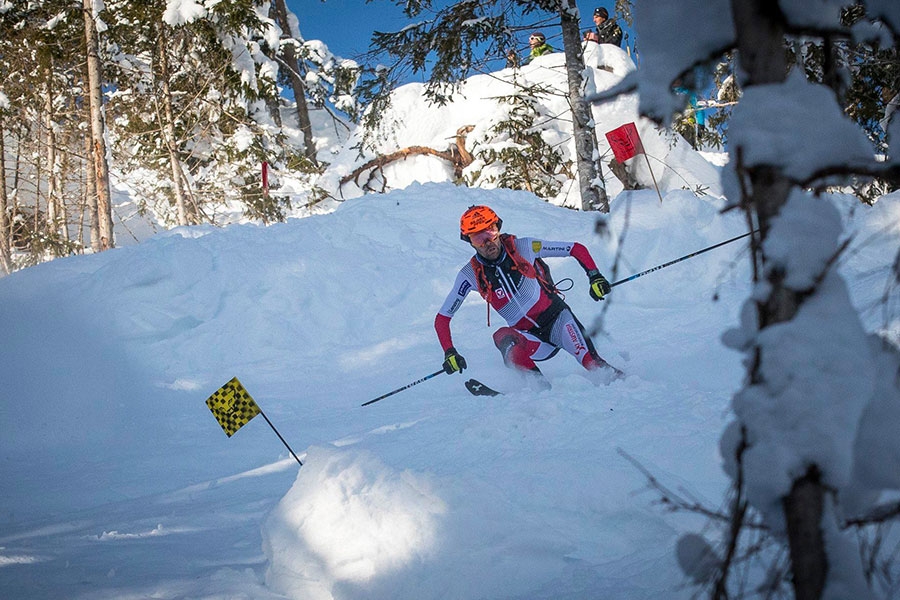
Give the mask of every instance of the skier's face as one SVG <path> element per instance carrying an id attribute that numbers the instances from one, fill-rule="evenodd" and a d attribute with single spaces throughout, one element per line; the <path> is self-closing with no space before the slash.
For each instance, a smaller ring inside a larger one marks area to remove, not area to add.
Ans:
<path id="1" fill-rule="evenodd" d="M 478 254 L 489 260 L 495 260 L 500 254 L 501 250 L 499 236 L 499 230 L 496 225 L 492 225 L 489 229 L 470 235 L 470 242 Z"/>

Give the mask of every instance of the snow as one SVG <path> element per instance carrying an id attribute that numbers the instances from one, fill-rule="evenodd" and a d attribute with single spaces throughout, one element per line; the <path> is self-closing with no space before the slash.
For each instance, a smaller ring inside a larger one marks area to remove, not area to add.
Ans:
<path id="1" fill-rule="evenodd" d="M 771 234 L 765 241 L 765 253 L 769 262 L 766 273 L 778 270 L 785 272 L 784 286 L 799 291 L 812 289 L 825 272 L 835 255 L 842 230 L 842 225 L 839 212 L 829 204 L 810 195 L 795 191 L 789 199 L 772 225 Z"/>
<path id="2" fill-rule="evenodd" d="M 554 389 L 539 393 L 526 391 L 493 349 L 481 299 L 471 298 L 453 321 L 455 340 L 471 366 L 462 376 L 442 375 L 364 408 L 360 404 L 439 369 L 443 357 L 430 322 L 470 249 L 457 238 L 457 219 L 469 204 L 487 203 L 500 213 L 509 232 L 585 242 L 608 276 L 619 239 L 624 241 L 618 279 L 743 233 L 741 217 L 719 211 L 722 201 L 671 191 L 661 205 L 652 190 L 623 194 L 613 204 L 609 239 L 593 235 L 595 215 L 550 206 L 523 192 L 466 189 L 447 184 L 428 184 L 345 202 L 336 211 L 265 228 L 247 225 L 183 228 L 107 253 L 56 260 L 0 279 L 4 341 L 0 364 L 4 387 L 0 506 L 0 596 L 28 598 L 278 598 L 476 598 L 691 597 L 674 552 L 680 535 L 698 530 L 699 517 L 661 512 L 641 473 L 618 452 L 628 453 L 668 485 L 715 504 L 729 482 L 722 471 L 716 442 L 726 423 L 728 399 L 742 384 L 741 356 L 717 343 L 750 292 L 746 241 L 736 242 L 616 287 L 605 306 L 591 302 L 582 270 L 570 259 L 552 261 L 554 276 L 576 282 L 566 299 L 587 325 L 605 308 L 599 353 L 628 373 L 626 380 L 596 387 L 567 355 L 543 363 Z M 900 206 L 897 195 L 843 216 L 864 241 L 842 267 L 859 302 L 878 294 L 889 276 L 890 254 L 900 232 L 882 230 Z M 260 416 L 228 439 L 205 407 L 205 398 L 236 374 L 303 461 L 300 468 Z M 508 392 L 497 398 L 472 397 L 461 384 L 469 375 Z M 879 433 L 855 443 L 893 446 Z M 832 350 L 843 334 L 834 330 L 820 342 Z M 871 331 L 885 326 L 874 312 L 867 325 Z M 797 410 L 820 409 L 797 397 Z M 862 474 L 876 488 L 878 473 Z"/>
<path id="3" fill-rule="evenodd" d="M 878 268 L 847 279 L 846 264 L 840 276 L 826 267 L 836 259 L 845 226 L 855 241 L 847 251 L 848 261 L 877 262 L 876 254 L 884 251 L 886 260 L 896 252 L 875 242 L 897 230 L 897 194 L 885 197 L 871 210 L 847 210 L 852 204 L 837 204 L 841 211 L 825 200 L 795 191 L 774 222 L 765 244 L 767 273 L 776 270 L 785 273 L 784 286 L 801 292 L 817 286 L 817 292 L 805 300 L 794 319 L 759 330 L 748 301 L 742 312 L 741 328 L 727 331 L 723 339 L 728 346 L 744 350 L 758 346 L 762 384 L 749 385 L 734 396 L 733 407 L 737 419 L 728 426 L 721 441 L 726 471 L 736 476 L 735 450 L 740 443 L 738 427 L 746 427 L 748 448 L 742 457 L 749 497 L 776 529 L 783 526 L 780 499 L 790 491 L 793 480 L 803 476 L 810 465 L 817 465 L 827 486 L 838 491 L 845 502 L 841 509 L 844 517 L 866 512 L 879 497 L 875 490 L 896 489 L 896 477 L 884 459 L 898 453 L 896 442 L 885 430 L 885 423 L 896 425 L 896 388 L 883 375 L 895 372 L 896 352 L 872 331 L 896 342 L 897 323 L 887 306 L 877 318 L 871 309 L 888 301 L 891 293 L 877 274 Z M 751 297 L 766 298 L 766 284 L 761 283 Z M 860 307 L 871 307 L 861 312 L 863 324 L 856 315 Z"/>
<path id="4" fill-rule="evenodd" d="M 866 4 L 872 15 L 876 15 L 888 23 L 888 24 L 895 31 L 900 30 L 900 8 L 896 3 L 889 0 L 871 0 Z"/>
<path id="5" fill-rule="evenodd" d="M 786 174 L 800 181 L 806 180 L 818 171 L 834 166 L 872 163 L 872 149 L 861 129 L 844 116 L 832 91 L 826 87 L 809 83 L 800 71 L 794 70 L 784 84 L 754 86 L 746 90 L 741 101 L 736 107 L 732 116 L 729 139 L 732 148 L 742 147 L 745 167 L 782 164 Z M 798 130 L 805 133 L 801 136 L 795 135 Z M 838 145 L 834 140 L 842 140 Z"/>
<path id="6" fill-rule="evenodd" d="M 198 2 L 194 0 L 167 0 L 166 8 L 163 14 L 163 21 L 170 26 L 175 27 L 190 23 L 207 15 L 207 9 L 202 2 Z"/>

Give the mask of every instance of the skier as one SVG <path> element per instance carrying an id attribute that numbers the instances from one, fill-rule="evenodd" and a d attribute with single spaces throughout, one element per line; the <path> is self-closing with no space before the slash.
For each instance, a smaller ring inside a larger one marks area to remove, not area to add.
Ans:
<path id="1" fill-rule="evenodd" d="M 460 236 L 474 248 L 476 253 L 459 271 L 452 289 L 435 318 L 434 326 L 445 355 L 443 368 L 446 373 L 462 372 L 468 365 L 452 344 L 450 321 L 470 291 L 476 288 L 482 296 L 506 321 L 508 326 L 499 328 L 493 335 L 494 343 L 500 351 L 506 365 L 532 376 L 539 387 L 547 389 L 549 384 L 535 363 L 551 358 L 562 348 L 575 357 L 586 370 L 602 372 L 605 383 L 624 375 L 599 356 L 581 324 L 555 289 L 547 267 L 541 257 L 574 257 L 585 270 L 590 282 L 589 294 L 597 302 L 610 291 L 610 284 L 600 273 L 587 248 L 578 242 L 552 242 L 534 238 L 520 238 L 499 232 L 503 221 L 488 206 L 478 205 L 467 209 L 460 219 Z"/>

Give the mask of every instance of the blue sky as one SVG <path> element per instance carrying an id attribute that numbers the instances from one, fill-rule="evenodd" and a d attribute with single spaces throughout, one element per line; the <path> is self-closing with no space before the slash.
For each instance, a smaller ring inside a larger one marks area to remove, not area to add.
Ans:
<path id="1" fill-rule="evenodd" d="M 401 28 L 408 23 L 400 8 L 387 0 L 379 0 L 368 3 L 363 0 L 287 0 L 287 6 L 298 18 L 301 33 L 305 39 L 317 39 L 325 42 L 333 53 L 345 58 L 354 58 L 367 50 L 372 32 L 376 30 L 389 31 Z"/>

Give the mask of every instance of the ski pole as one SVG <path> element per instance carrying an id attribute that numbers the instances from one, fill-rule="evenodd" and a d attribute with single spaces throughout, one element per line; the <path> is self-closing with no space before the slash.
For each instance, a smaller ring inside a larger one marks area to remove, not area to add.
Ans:
<path id="1" fill-rule="evenodd" d="M 442 368 L 441 370 L 435 372 L 413 382 L 364 403 L 360 406 L 366 406 L 414 386 L 434 377 L 445 372 Z"/>
<path id="2" fill-rule="evenodd" d="M 682 261 L 727 244 L 748 236 L 759 230 L 752 231 L 703 249 L 684 256 L 641 272 L 614 283 L 610 284 L 611 288 L 650 273 L 667 267 Z"/>

